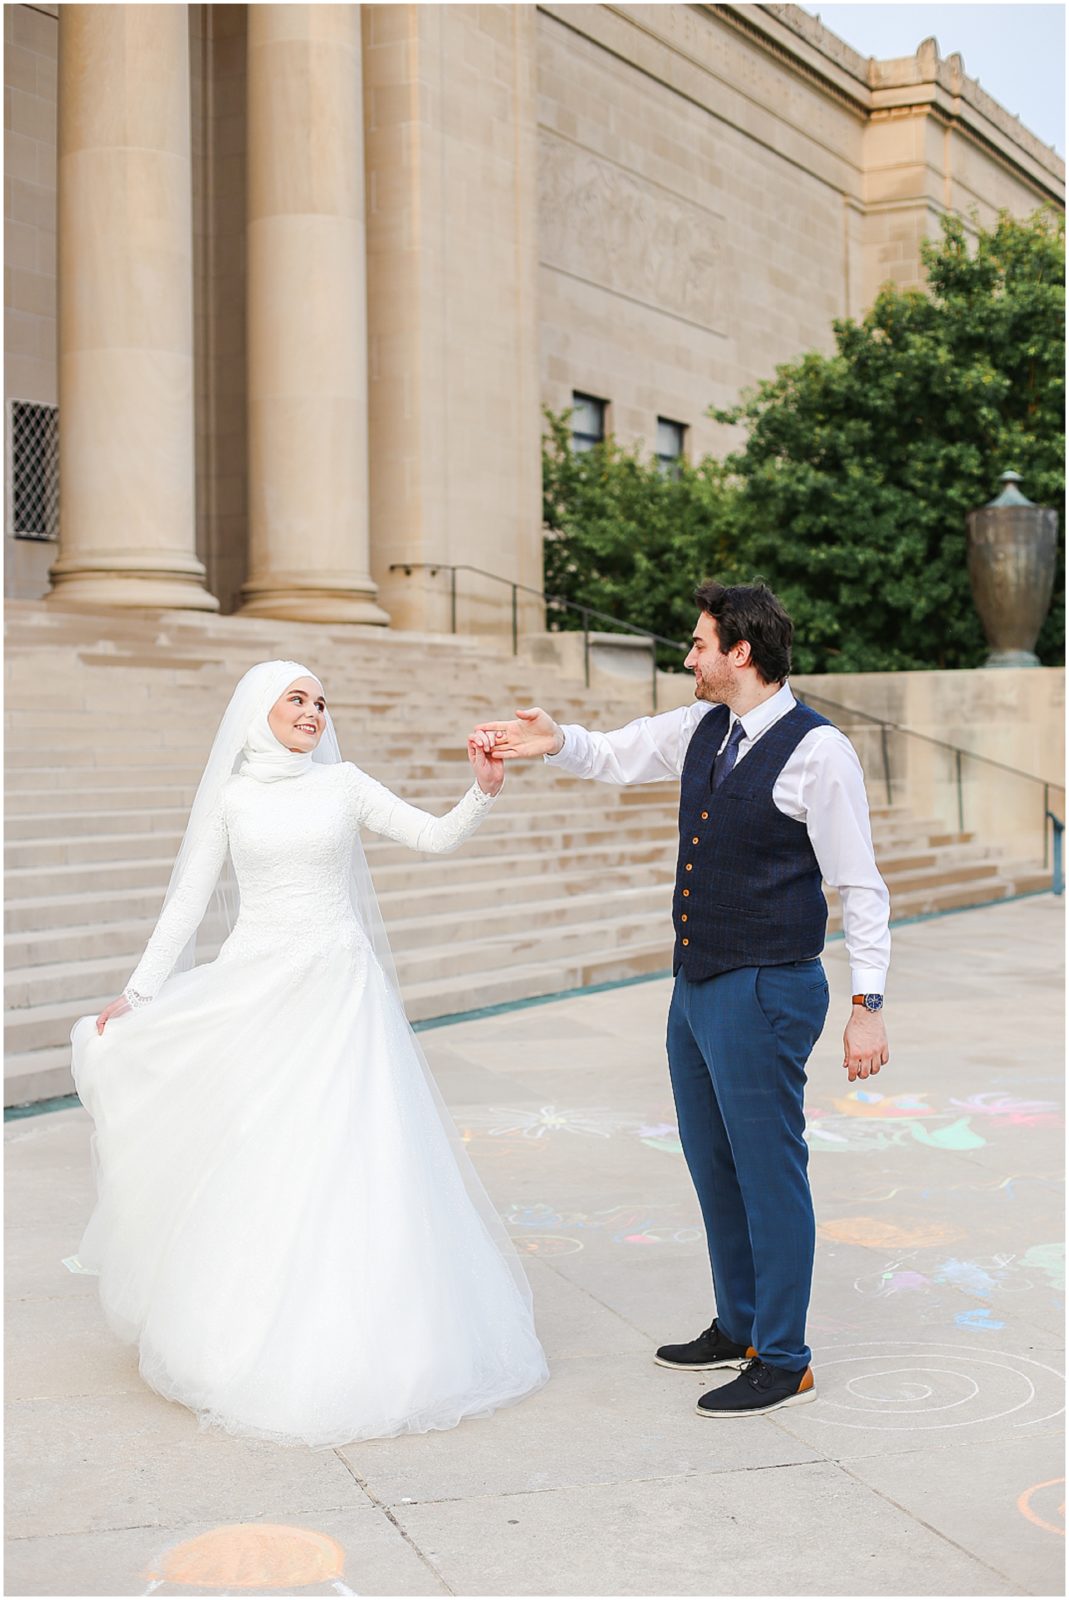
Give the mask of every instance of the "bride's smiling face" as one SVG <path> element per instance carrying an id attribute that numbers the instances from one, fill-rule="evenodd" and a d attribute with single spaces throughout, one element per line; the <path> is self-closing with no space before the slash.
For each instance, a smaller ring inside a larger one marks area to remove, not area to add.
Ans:
<path id="1" fill-rule="evenodd" d="M 301 677 L 294 681 L 275 703 L 268 715 L 268 724 L 275 737 L 291 752 L 304 754 L 313 751 L 317 746 L 326 726 L 326 704 L 321 684 L 313 677 Z"/>

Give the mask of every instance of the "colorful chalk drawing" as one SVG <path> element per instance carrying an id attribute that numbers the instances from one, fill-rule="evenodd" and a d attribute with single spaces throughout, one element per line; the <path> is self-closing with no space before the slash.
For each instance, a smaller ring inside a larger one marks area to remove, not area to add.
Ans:
<path id="1" fill-rule="evenodd" d="M 1042 1287 L 1064 1288 L 1064 1246 L 1058 1243 L 1030 1246 L 1023 1254 L 1001 1253 L 975 1261 L 949 1256 L 923 1271 L 915 1261 L 916 1249 L 897 1256 L 875 1272 L 861 1275 L 853 1281 L 858 1295 L 883 1298 L 905 1294 L 927 1296 L 944 1289 L 982 1304 L 957 1311 L 953 1319 L 959 1327 L 992 1332 L 1005 1326 L 998 1314 L 1005 1300 Z"/>
<path id="2" fill-rule="evenodd" d="M 293 1592 L 316 1585 L 328 1584 L 333 1592 L 349 1597 L 357 1593 L 343 1582 L 345 1551 L 334 1539 L 314 1530 L 292 1526 L 252 1523 L 219 1527 L 168 1549 L 159 1560 L 142 1575 L 152 1580 L 143 1594 L 154 1594 L 166 1584 L 224 1594 L 232 1590 Z"/>
<path id="3" fill-rule="evenodd" d="M 677 1125 L 673 1120 L 640 1125 L 634 1132 L 641 1142 L 651 1148 L 675 1154 L 683 1154 Z"/>
<path id="4" fill-rule="evenodd" d="M 1025 1100 L 998 1093 L 979 1094 L 964 1100 L 950 1100 L 943 1110 L 930 1104 L 927 1093 L 884 1094 L 866 1087 L 834 1099 L 831 1112 L 818 1106 L 808 1107 L 805 1137 L 812 1152 L 865 1154 L 916 1143 L 938 1151 L 961 1152 L 982 1148 L 990 1142 L 990 1130 L 1002 1127 L 1028 1128 L 1061 1125 L 1061 1110 L 1055 1101 Z M 539 1143 L 558 1133 L 607 1140 L 621 1133 L 640 1140 L 647 1148 L 682 1156 L 678 1128 L 670 1113 L 647 1115 L 603 1107 L 566 1109 L 552 1104 L 539 1107 L 489 1107 L 466 1110 L 461 1133 L 466 1142 L 481 1137 Z M 972 1123 L 980 1118 L 986 1131 L 981 1133 Z"/>
<path id="5" fill-rule="evenodd" d="M 1005 1126 L 1029 1127 L 1061 1125 L 1061 1112 L 1057 1101 L 1024 1100 L 997 1093 L 978 1094 L 966 1100 L 951 1099 L 943 1111 L 929 1104 L 927 1093 L 884 1094 L 876 1090 L 859 1088 L 833 1101 L 833 1113 L 814 1105 L 808 1108 L 806 1137 L 811 1149 L 835 1153 L 859 1153 L 884 1150 L 914 1141 L 935 1150 L 964 1151 L 984 1147 L 990 1139 L 971 1125 L 974 1118 L 985 1118 L 989 1128 Z"/>
<path id="6" fill-rule="evenodd" d="M 818 1400 L 802 1414 L 798 1427 L 804 1430 L 811 1424 L 883 1432 L 933 1432 L 986 1426 L 996 1422 L 1015 1428 L 1032 1428 L 1052 1421 L 1062 1414 L 1063 1373 L 1041 1361 L 983 1346 L 911 1340 L 887 1340 L 816 1346 L 813 1365 L 818 1374 Z"/>
<path id="7" fill-rule="evenodd" d="M 933 1247 L 948 1244 L 963 1236 L 962 1230 L 949 1223 L 934 1221 L 922 1221 L 905 1227 L 867 1216 L 852 1216 L 821 1223 L 817 1231 L 822 1238 L 839 1243 L 855 1244 L 872 1249 L 893 1249 Z"/>
<path id="8" fill-rule="evenodd" d="M 954 1320 L 956 1325 L 965 1329 L 996 1331 L 1005 1327 L 1004 1323 L 994 1319 L 990 1307 L 983 1306 L 975 1308 L 956 1314 Z"/>
<path id="9" fill-rule="evenodd" d="M 950 1104 L 971 1114 L 993 1117 L 1010 1125 L 1023 1126 L 1057 1126 L 1061 1124 L 1060 1108 L 1056 1102 L 1022 1100 L 992 1092 L 975 1095 L 966 1100 L 951 1099 Z"/>
<path id="10" fill-rule="evenodd" d="M 544 1202 L 515 1204 L 502 1214 L 504 1223 L 516 1233 L 513 1240 L 521 1253 L 544 1256 L 573 1253 L 583 1248 L 583 1241 L 559 1233 L 554 1230 L 596 1231 L 608 1234 L 612 1243 L 641 1247 L 662 1244 L 692 1244 L 704 1239 L 702 1228 L 682 1221 L 683 1207 L 671 1204 L 652 1209 L 631 1205 L 617 1205 L 589 1213 L 557 1209 Z"/>
<path id="11" fill-rule="evenodd" d="M 1065 1246 L 1063 1241 L 1054 1243 L 1030 1246 L 1022 1258 L 1022 1265 L 1041 1274 L 1047 1278 L 1049 1286 L 1055 1291 L 1064 1292 L 1065 1286 Z"/>
<path id="12" fill-rule="evenodd" d="M 1018 1497 L 1017 1507 L 1023 1516 L 1040 1528 L 1064 1538 L 1065 1534 L 1065 1515 L 1064 1476 L 1032 1485 Z M 1035 1505 L 1038 1499 L 1040 1509 Z"/>

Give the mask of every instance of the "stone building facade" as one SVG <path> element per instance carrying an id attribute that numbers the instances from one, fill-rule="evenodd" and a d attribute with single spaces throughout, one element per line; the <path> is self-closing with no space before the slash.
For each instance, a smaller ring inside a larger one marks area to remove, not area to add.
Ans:
<path id="1" fill-rule="evenodd" d="M 883 281 L 919 282 L 919 244 L 948 209 L 988 225 L 1002 207 L 1018 215 L 1064 200 L 1064 163 L 928 41 L 905 60 L 865 60 L 801 9 L 788 5 L 9 5 L 5 6 L 6 438 L 5 592 L 71 604 L 188 608 L 438 629 L 450 625 L 444 577 L 397 563 L 461 563 L 540 588 L 540 408 L 576 405 L 576 429 L 695 458 L 728 442 L 705 414 L 804 349 L 830 347 L 832 318 L 862 313 Z M 501 627 L 509 591 L 466 574 L 462 627 Z"/>

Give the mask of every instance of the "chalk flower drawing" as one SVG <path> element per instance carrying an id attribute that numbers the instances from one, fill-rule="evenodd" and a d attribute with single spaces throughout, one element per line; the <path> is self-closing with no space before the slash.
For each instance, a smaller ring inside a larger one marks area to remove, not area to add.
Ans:
<path id="1" fill-rule="evenodd" d="M 595 1108 L 567 1109 L 550 1104 L 535 1108 L 507 1107 L 487 1107 L 485 1131 L 492 1137 L 516 1137 L 528 1140 L 541 1140 L 554 1133 L 609 1139 L 616 1132 L 641 1120 L 604 1107 Z M 479 1120 L 468 1113 L 467 1121 Z"/>

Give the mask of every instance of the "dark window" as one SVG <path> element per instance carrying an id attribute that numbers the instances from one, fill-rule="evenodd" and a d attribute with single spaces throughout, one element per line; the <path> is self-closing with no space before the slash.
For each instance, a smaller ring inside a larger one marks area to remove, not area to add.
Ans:
<path id="1" fill-rule="evenodd" d="M 10 427 L 13 534 L 17 539 L 56 540 L 59 534 L 58 406 L 16 401 L 11 402 Z"/>
<path id="2" fill-rule="evenodd" d="M 607 402 L 578 392 L 573 394 L 571 422 L 573 450 L 578 453 L 588 451 L 605 439 L 605 418 Z"/>
<path id="3" fill-rule="evenodd" d="M 686 425 L 658 416 L 657 423 L 656 446 L 656 458 L 662 474 L 678 477 L 681 463 L 684 456 Z"/>

